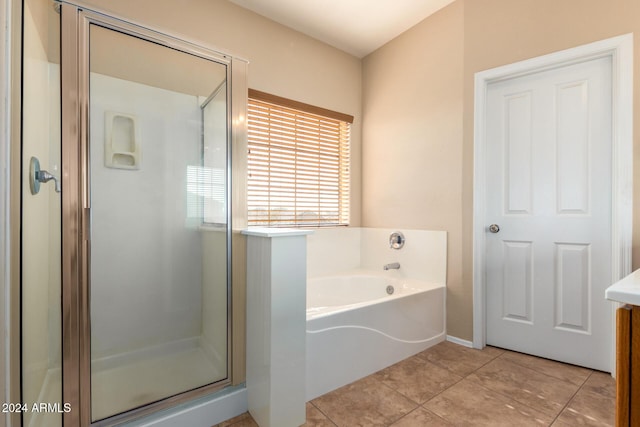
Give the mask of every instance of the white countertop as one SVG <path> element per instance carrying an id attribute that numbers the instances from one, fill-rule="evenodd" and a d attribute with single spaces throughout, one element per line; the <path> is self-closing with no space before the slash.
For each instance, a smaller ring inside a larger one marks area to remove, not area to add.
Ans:
<path id="1" fill-rule="evenodd" d="M 629 275 L 607 288 L 605 292 L 605 296 L 607 299 L 623 303 L 640 306 L 640 268 Z"/>

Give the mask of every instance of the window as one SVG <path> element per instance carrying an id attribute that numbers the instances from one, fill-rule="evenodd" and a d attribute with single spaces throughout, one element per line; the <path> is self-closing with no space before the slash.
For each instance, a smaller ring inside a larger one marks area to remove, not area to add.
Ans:
<path id="1" fill-rule="evenodd" d="M 349 217 L 349 151 L 350 125 L 353 121 L 353 117 L 256 91 L 249 90 L 248 132 L 248 215 L 249 225 L 302 227 L 307 226 L 325 226 L 348 225 Z"/>

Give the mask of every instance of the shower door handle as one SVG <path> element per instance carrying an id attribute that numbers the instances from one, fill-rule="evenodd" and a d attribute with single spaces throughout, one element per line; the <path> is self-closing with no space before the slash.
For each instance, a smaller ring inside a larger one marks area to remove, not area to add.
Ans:
<path id="1" fill-rule="evenodd" d="M 40 187 L 40 183 L 45 183 L 52 180 L 54 181 L 55 189 L 57 193 L 61 193 L 61 187 L 60 180 L 52 174 L 47 171 L 40 168 L 40 164 L 39 160 L 35 157 L 31 157 L 30 162 L 29 178 L 30 180 L 30 189 L 32 194 L 38 194 Z"/>

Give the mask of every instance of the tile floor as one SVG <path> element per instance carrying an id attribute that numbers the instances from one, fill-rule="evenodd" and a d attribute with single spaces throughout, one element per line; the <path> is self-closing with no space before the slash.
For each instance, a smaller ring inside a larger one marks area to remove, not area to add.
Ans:
<path id="1" fill-rule="evenodd" d="M 479 351 L 447 342 L 443 342 L 417 355 L 404 360 L 388 368 L 308 402 L 306 426 L 321 427 L 390 426 L 397 427 L 440 426 L 546 426 L 563 427 L 586 426 L 614 426 L 615 382 L 609 374 L 491 347 Z M 214 427 L 256 427 L 255 421 L 247 413 Z"/>

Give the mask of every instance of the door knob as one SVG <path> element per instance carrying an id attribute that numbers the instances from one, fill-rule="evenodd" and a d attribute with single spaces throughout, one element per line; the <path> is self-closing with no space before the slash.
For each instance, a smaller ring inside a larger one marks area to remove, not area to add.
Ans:
<path id="1" fill-rule="evenodd" d="M 35 195 L 39 192 L 40 188 L 40 183 L 45 183 L 53 179 L 55 186 L 55 191 L 59 193 L 61 192 L 61 187 L 59 179 L 47 171 L 40 168 L 39 160 L 35 157 L 31 157 L 30 162 L 30 167 L 29 176 L 31 193 Z"/>
<path id="2" fill-rule="evenodd" d="M 491 224 L 489 227 L 489 231 L 492 233 L 498 233 L 500 231 L 500 227 L 496 224 Z"/>

